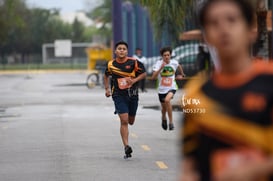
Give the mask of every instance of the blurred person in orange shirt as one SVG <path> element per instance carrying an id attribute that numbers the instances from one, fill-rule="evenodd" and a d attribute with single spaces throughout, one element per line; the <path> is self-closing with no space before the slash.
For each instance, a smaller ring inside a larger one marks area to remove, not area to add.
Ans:
<path id="1" fill-rule="evenodd" d="M 199 12 L 199 19 L 206 41 L 216 49 L 221 69 L 216 72 L 210 77 L 206 78 L 194 79 L 187 84 L 186 88 L 186 92 L 182 99 L 182 107 L 184 114 L 184 118 L 181 135 L 183 144 L 182 149 L 183 155 L 180 181 L 273 181 L 273 64 L 266 61 L 253 61 L 250 52 L 250 48 L 256 39 L 256 34 L 254 26 L 255 18 L 255 11 L 249 0 L 205 0 Z"/>

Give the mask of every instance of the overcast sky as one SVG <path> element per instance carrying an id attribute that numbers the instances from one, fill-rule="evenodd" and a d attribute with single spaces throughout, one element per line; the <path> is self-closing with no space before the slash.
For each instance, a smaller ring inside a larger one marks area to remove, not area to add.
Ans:
<path id="1" fill-rule="evenodd" d="M 102 1 L 98 0 L 26 0 L 27 4 L 31 7 L 40 7 L 48 9 L 53 8 L 57 8 L 61 10 L 61 12 L 74 12 L 80 10 L 88 10 L 94 8 L 100 2 Z"/>

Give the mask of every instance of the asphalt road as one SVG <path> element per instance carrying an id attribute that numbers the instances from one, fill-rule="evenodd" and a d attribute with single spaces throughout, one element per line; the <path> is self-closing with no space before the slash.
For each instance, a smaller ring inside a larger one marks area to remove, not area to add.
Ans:
<path id="1" fill-rule="evenodd" d="M 104 90 L 98 87 L 89 90 L 83 84 L 87 75 L 83 72 L 73 73 L 56 73 L 0 75 L 0 181 L 7 181 L 124 181 L 175 181 L 179 172 L 179 143 L 178 136 L 181 117 L 180 112 L 174 112 L 176 130 L 172 132 L 162 130 L 160 126 L 160 110 L 146 108 L 159 106 L 156 90 L 149 89 L 147 93 L 140 93 L 140 104 L 135 126 L 130 127 L 130 144 L 134 149 L 133 158 L 127 160 L 123 159 L 124 154 L 119 132 L 119 121 L 117 116 L 113 114 L 114 110 L 112 99 L 104 97 Z M 180 97 L 180 91 L 172 102 L 177 103 Z"/>

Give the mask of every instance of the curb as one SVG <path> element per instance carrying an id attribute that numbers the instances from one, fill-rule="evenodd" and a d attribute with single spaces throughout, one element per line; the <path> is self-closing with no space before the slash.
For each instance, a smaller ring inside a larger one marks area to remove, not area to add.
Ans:
<path id="1" fill-rule="evenodd" d="M 84 73 L 87 74 L 94 73 L 98 72 L 95 70 L 91 71 L 87 70 L 66 70 L 58 69 L 56 70 L 0 70 L 0 75 L 6 75 L 27 74 L 40 74 L 57 73 Z"/>

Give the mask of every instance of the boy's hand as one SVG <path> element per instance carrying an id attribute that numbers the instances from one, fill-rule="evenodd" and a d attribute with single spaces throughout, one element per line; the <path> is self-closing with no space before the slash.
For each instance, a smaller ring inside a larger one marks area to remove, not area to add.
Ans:
<path id="1" fill-rule="evenodd" d="M 164 62 L 162 63 L 160 69 L 163 69 L 165 67 L 166 63 L 167 62 L 162 61 Z"/>
<path id="2" fill-rule="evenodd" d="M 108 89 L 105 90 L 105 95 L 106 97 L 110 97 L 111 95 L 111 91 Z"/>
<path id="3" fill-rule="evenodd" d="M 130 87 L 134 86 L 132 85 L 135 84 L 137 82 L 135 78 L 128 77 L 127 82 Z"/>
<path id="4" fill-rule="evenodd" d="M 185 77 L 181 75 L 177 75 L 176 78 L 176 80 L 183 80 L 183 77 Z"/>
<path id="5" fill-rule="evenodd" d="M 214 177 L 214 180 L 217 181 L 257 181 L 264 180 L 264 178 L 267 178 L 273 171 L 273 158 L 269 159 L 264 162 L 255 162 L 250 161 L 247 165 L 242 166 L 238 168 L 229 169 L 227 170 L 222 174 Z"/>

